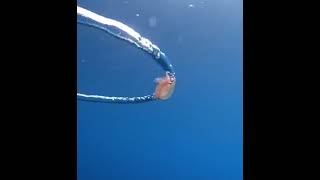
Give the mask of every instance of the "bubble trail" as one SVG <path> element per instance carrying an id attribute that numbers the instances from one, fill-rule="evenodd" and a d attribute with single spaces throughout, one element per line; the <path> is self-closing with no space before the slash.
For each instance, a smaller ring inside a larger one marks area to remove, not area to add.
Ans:
<path id="1" fill-rule="evenodd" d="M 172 94 L 174 90 L 176 82 L 175 73 L 173 69 L 173 66 L 167 56 L 154 44 L 148 39 L 143 37 L 137 32 L 128 26 L 118 21 L 102 16 L 78 6 L 77 7 L 77 14 L 87 19 L 89 21 L 78 20 L 76 21 L 80 24 L 99 29 L 119 39 L 130 43 L 143 50 L 147 53 L 152 56 L 165 72 L 165 76 L 157 79 L 156 81 L 157 83 L 154 94 L 149 95 L 134 97 L 118 97 L 97 95 L 93 95 L 81 93 L 77 92 L 77 99 L 84 101 L 102 102 L 109 103 L 141 103 L 148 102 L 156 100 L 165 100 L 169 98 Z"/>

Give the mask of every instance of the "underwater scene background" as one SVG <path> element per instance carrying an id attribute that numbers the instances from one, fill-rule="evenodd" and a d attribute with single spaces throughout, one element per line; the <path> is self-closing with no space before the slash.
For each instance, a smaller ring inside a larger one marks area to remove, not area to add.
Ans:
<path id="1" fill-rule="evenodd" d="M 145 179 L 154 180 L 242 180 L 243 146 L 243 11 L 242 0 L 125 0 L 77 0 L 78 5 L 100 15 L 117 20 L 129 26 L 158 46 L 170 59 L 174 67 L 176 75 L 176 85 L 174 93 L 168 100 L 134 104 L 117 104 L 77 101 L 77 176 L 79 180 L 100 180 L 104 179 L 121 180 Z M 141 50 L 108 34 L 93 28 L 77 24 L 77 76 L 78 92 L 110 96 L 140 96 L 153 93 L 156 85 L 154 79 L 163 76 L 164 72 L 154 59 Z"/>

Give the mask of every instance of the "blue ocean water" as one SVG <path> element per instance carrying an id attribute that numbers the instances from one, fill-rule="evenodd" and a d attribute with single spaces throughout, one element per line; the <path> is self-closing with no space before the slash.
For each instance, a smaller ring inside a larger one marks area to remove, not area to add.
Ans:
<path id="1" fill-rule="evenodd" d="M 170 58 L 176 72 L 177 83 L 174 93 L 171 98 L 165 101 L 156 101 L 140 104 L 112 104 L 77 101 L 77 175 L 79 180 L 187 180 L 242 180 L 243 161 L 242 157 L 243 137 L 243 12 L 242 0 L 103 0 L 78 0 L 78 5 L 103 16 L 117 20 L 131 27 L 155 44 Z M 77 52 L 78 60 L 77 72 L 78 92 L 89 94 L 96 94 L 110 96 L 140 96 L 153 93 L 155 86 L 154 79 L 164 75 L 163 71 L 148 54 L 137 48 L 96 29 L 78 24 L 77 38 L 78 42 Z"/>

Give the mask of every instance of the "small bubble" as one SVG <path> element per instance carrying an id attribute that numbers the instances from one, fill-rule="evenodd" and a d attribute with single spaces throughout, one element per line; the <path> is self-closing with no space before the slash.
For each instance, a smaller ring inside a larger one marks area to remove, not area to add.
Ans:
<path id="1" fill-rule="evenodd" d="M 172 84 L 175 80 L 175 77 L 173 76 L 170 77 L 170 81 Z"/>
<path id="2" fill-rule="evenodd" d="M 188 6 L 189 8 L 193 8 L 195 6 L 193 4 L 189 4 Z"/>
<path id="3" fill-rule="evenodd" d="M 150 27 L 156 27 L 157 25 L 157 18 L 154 16 L 153 16 L 149 18 L 148 21 Z"/>
<path id="4" fill-rule="evenodd" d="M 155 57 L 157 59 L 159 59 L 161 55 L 160 56 L 160 52 L 156 52 Z"/>
<path id="5" fill-rule="evenodd" d="M 139 17 L 141 15 L 137 13 L 136 16 Z"/>
<path id="6" fill-rule="evenodd" d="M 182 44 L 184 39 L 183 36 L 179 35 L 177 39 L 178 44 Z"/>

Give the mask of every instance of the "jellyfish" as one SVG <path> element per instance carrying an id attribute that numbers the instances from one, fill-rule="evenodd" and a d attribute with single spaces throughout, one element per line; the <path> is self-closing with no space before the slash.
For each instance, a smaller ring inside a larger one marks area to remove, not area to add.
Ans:
<path id="1" fill-rule="evenodd" d="M 155 97 L 161 100 L 165 100 L 169 98 L 170 98 L 173 93 L 175 87 L 175 83 L 176 83 L 175 77 L 171 77 L 167 71 L 165 76 L 160 78 L 156 78 L 155 81 L 157 84 L 156 88 L 154 93 Z"/>
<path id="2" fill-rule="evenodd" d="M 77 14 L 84 18 L 92 22 L 78 20 L 77 22 L 80 24 L 99 29 L 119 39 L 130 43 L 141 49 L 145 52 L 152 56 L 165 72 L 165 76 L 155 79 L 156 87 L 154 93 L 150 95 L 141 96 L 133 97 L 118 97 L 110 96 L 94 95 L 81 93 L 77 93 L 77 97 L 79 100 L 99 102 L 114 103 L 140 103 L 152 101 L 157 100 L 165 100 L 169 99 L 172 95 L 175 88 L 176 82 L 175 71 L 174 73 L 173 66 L 168 57 L 154 44 L 148 39 L 143 37 L 137 32 L 131 28 L 124 24 L 118 21 L 108 18 L 102 16 L 81 7 L 77 6 Z M 116 33 L 111 29 L 115 29 L 119 32 Z"/>

